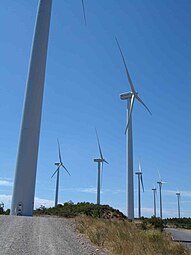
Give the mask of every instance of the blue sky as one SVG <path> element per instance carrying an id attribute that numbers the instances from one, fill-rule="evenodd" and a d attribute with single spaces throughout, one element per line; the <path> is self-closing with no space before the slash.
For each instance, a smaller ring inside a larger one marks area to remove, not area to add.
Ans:
<path id="1" fill-rule="evenodd" d="M 142 197 L 143 215 L 148 216 L 152 215 L 152 186 L 158 179 L 158 169 L 166 183 L 163 187 L 164 216 L 177 216 L 175 191 L 180 190 L 181 194 L 182 216 L 191 216 L 191 189 L 190 185 L 191 171 L 191 135 L 190 131 L 191 121 L 190 115 L 191 109 L 191 88 L 190 84 L 191 76 L 190 68 L 191 62 L 191 37 L 190 33 L 191 19 L 191 4 L 189 0 L 142 1 L 110 0 L 85 1 L 88 26 L 84 25 L 82 12 L 81 1 L 64 1 L 54 0 L 53 4 L 46 74 L 40 144 L 36 188 L 36 207 L 43 203 L 47 206 L 53 205 L 55 184 L 55 179 L 50 178 L 55 169 L 54 163 L 58 158 L 56 138 L 59 137 L 64 163 L 71 173 L 70 178 L 65 171 L 61 172 L 59 202 L 71 200 L 75 202 L 82 201 L 95 202 L 96 198 L 97 165 L 92 160 L 99 156 L 94 127 L 97 127 L 104 155 L 110 164 L 104 168 L 101 202 L 126 211 L 125 137 L 124 133 L 126 117 L 126 103 L 119 100 L 119 94 L 130 90 L 118 49 L 114 37 L 117 36 L 123 50 L 134 85 L 140 96 L 153 113 L 152 118 L 139 103 L 135 102 L 133 116 L 134 156 L 134 171 L 138 169 L 139 158 L 141 159 L 144 174 L 145 192 Z M 12 191 L 12 184 L 14 177 L 20 126 L 31 45 L 38 0 L 2 0 L 0 12 L 0 111 L 1 121 L 0 144 L 0 198 L 9 208 Z M 137 182 L 135 178 L 135 205 L 137 205 Z"/>

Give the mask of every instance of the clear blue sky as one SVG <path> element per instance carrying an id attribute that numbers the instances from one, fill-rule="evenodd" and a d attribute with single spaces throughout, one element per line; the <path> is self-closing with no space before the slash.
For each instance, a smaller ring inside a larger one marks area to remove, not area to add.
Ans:
<path id="1" fill-rule="evenodd" d="M 180 190 L 182 194 L 182 216 L 191 216 L 191 187 L 190 183 L 191 175 L 191 102 L 191 70 L 191 36 L 190 32 L 191 22 L 191 2 L 187 0 L 180 1 L 174 0 L 153 1 L 149 0 L 141 1 L 117 0 L 85 0 L 88 26 L 84 26 L 81 1 L 65 1 L 53 0 L 53 6 L 50 33 L 41 132 L 36 189 L 36 206 L 43 204 L 47 206 L 53 205 L 55 184 L 55 179 L 50 178 L 55 169 L 54 162 L 58 160 L 56 139 L 59 138 L 64 162 L 71 173 L 70 178 L 65 171 L 61 172 L 59 202 L 71 200 L 75 202 L 82 201 L 96 202 L 97 165 L 92 160 L 99 156 L 94 127 L 97 127 L 104 155 L 110 164 L 105 166 L 102 187 L 101 202 L 126 211 L 126 197 L 125 138 L 124 133 L 126 117 L 126 103 L 119 100 L 119 94 L 130 90 L 118 49 L 114 37 L 117 36 L 123 50 L 134 85 L 140 96 L 153 113 L 152 118 L 139 103 L 135 102 L 133 116 L 134 154 L 134 171 L 138 169 L 139 158 L 142 162 L 146 192 L 142 195 L 143 215 L 147 216 L 152 215 L 152 186 L 158 179 L 157 168 L 167 183 L 163 187 L 164 216 L 176 216 L 176 200 L 175 191 Z M 0 198 L 9 208 L 15 169 L 22 110 L 31 44 L 38 0 L 2 0 L 0 11 L 0 114 L 1 117 L 0 131 Z M 135 204 L 137 208 L 137 182 L 135 178 Z"/>

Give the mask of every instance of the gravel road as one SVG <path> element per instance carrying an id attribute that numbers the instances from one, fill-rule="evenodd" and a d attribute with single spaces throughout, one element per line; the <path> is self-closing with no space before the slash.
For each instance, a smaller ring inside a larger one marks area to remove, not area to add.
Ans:
<path id="1" fill-rule="evenodd" d="M 0 255 L 108 255 L 108 253 L 102 251 L 97 247 L 92 244 L 83 235 L 76 233 L 74 225 L 73 220 L 63 218 L 49 217 L 29 217 L 7 216 L 0 216 Z"/>

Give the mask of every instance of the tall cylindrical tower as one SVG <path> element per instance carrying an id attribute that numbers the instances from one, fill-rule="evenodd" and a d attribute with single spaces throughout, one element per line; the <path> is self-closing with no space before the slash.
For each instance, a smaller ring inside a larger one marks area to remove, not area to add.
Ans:
<path id="1" fill-rule="evenodd" d="M 17 158 L 17 162 L 15 175 L 11 211 L 11 215 L 19 215 L 32 216 L 33 212 L 36 176 L 36 172 L 38 155 L 39 140 L 41 119 L 42 106 L 44 85 L 47 53 L 49 32 L 50 23 L 52 0 L 39 0 L 39 4 L 38 9 L 34 34 L 27 82 L 25 99 L 23 112 L 21 128 L 19 145 Z"/>

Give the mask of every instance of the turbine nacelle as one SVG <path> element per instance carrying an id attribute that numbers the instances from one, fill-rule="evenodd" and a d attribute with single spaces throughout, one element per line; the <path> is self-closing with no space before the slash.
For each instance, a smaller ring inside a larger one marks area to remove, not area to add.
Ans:
<path id="1" fill-rule="evenodd" d="M 58 162 L 56 162 L 55 165 L 58 166 L 61 164 Z"/>
<path id="2" fill-rule="evenodd" d="M 120 99 L 122 100 L 126 100 L 131 99 L 131 98 L 133 94 L 132 92 L 126 92 L 128 93 L 124 93 L 120 94 Z M 136 94 L 138 94 L 137 92 Z"/>
<path id="3" fill-rule="evenodd" d="M 140 172 L 135 172 L 135 174 L 140 175 L 144 174 L 143 173 L 139 171 Z"/>
<path id="4" fill-rule="evenodd" d="M 105 161 L 101 159 L 94 159 L 94 162 L 100 162 L 100 163 Z"/>
<path id="5" fill-rule="evenodd" d="M 157 182 L 157 183 L 162 186 L 162 184 L 166 184 L 166 182 L 160 181 Z"/>

